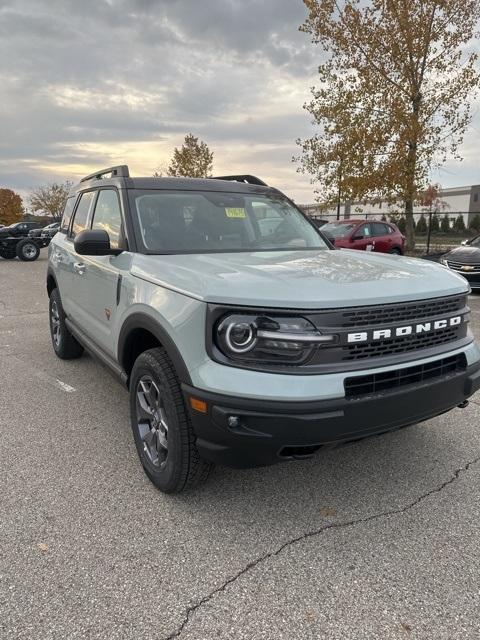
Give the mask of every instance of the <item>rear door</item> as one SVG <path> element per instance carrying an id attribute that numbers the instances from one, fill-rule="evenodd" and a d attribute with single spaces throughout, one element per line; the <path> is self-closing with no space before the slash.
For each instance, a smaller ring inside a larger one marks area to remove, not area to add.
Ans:
<path id="1" fill-rule="evenodd" d="M 391 228 L 387 225 L 381 222 L 373 222 L 371 224 L 375 247 L 375 251 L 387 253 L 391 250 L 393 243 Z"/>
<path id="2" fill-rule="evenodd" d="M 115 356 L 112 334 L 112 328 L 114 324 L 123 274 L 128 270 L 129 261 L 125 252 L 117 256 L 112 255 L 102 256 L 77 256 L 77 261 L 83 265 L 81 272 L 75 277 L 82 282 L 76 290 L 78 298 L 78 315 L 80 328 L 101 348 L 110 355 Z M 128 247 L 118 190 L 112 187 L 99 190 L 93 209 L 90 228 L 106 230 L 109 236 L 111 249 L 124 249 Z"/>

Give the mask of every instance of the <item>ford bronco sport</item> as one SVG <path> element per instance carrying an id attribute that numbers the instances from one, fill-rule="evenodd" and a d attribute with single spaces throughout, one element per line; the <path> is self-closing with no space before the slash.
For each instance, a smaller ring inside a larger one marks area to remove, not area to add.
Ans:
<path id="1" fill-rule="evenodd" d="M 480 350 L 469 331 L 468 284 L 461 276 L 431 262 L 397 256 L 334 249 L 286 196 L 252 176 L 230 176 L 214 179 L 158 178 L 131 178 L 125 165 L 88 175 L 69 194 L 60 230 L 50 243 L 47 282 L 52 343 L 58 358 L 78 358 L 85 348 L 108 366 L 129 389 L 133 435 L 142 465 L 152 482 L 164 492 L 178 492 L 206 478 L 213 462 L 233 466 L 253 466 L 309 456 L 323 446 L 349 441 L 422 421 L 466 403 L 466 399 L 480 387 Z"/>

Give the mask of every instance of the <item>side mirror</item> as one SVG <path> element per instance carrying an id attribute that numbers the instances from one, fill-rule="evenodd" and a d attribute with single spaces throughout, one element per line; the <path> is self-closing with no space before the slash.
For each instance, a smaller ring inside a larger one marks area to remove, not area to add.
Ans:
<path id="1" fill-rule="evenodd" d="M 111 249 L 109 235 L 104 229 L 87 229 L 80 232 L 74 239 L 74 250 L 80 255 L 94 256 L 113 255 L 117 255 L 120 251 Z"/>
<path id="2" fill-rule="evenodd" d="M 464 239 L 461 243 L 461 245 L 465 246 L 468 245 L 468 241 L 469 242 L 467 238 L 465 241 Z"/>

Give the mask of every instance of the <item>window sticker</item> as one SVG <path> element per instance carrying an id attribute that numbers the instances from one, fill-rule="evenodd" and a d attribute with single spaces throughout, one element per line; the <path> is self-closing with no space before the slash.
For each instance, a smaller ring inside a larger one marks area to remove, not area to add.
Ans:
<path id="1" fill-rule="evenodd" d="M 226 217 L 231 218 L 246 218 L 246 212 L 244 208 L 234 207 L 226 207 L 225 209 L 225 213 Z"/>

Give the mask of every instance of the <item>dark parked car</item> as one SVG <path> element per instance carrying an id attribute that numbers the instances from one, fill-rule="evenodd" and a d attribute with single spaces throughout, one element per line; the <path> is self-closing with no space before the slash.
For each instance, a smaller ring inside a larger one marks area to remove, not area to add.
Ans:
<path id="1" fill-rule="evenodd" d="M 31 230 L 39 228 L 39 224 L 35 222 L 18 222 L 11 225 L 4 227 L 0 230 L 0 237 L 4 238 L 9 237 L 24 237 L 28 236 Z"/>
<path id="2" fill-rule="evenodd" d="M 394 224 L 381 221 L 371 221 L 348 219 L 328 223 L 321 228 L 322 233 L 335 244 L 335 247 L 379 252 L 402 255 L 404 251 L 405 237 Z"/>
<path id="3" fill-rule="evenodd" d="M 472 289 L 480 290 L 480 234 L 470 240 L 465 244 L 454 249 L 442 256 L 441 262 L 450 269 L 460 274 L 467 279 Z"/>
<path id="4" fill-rule="evenodd" d="M 41 229 L 40 237 L 43 239 L 48 239 L 50 240 L 58 231 L 60 227 L 60 223 L 56 221 L 56 223 L 51 224 L 46 227 L 42 230 Z"/>
<path id="5" fill-rule="evenodd" d="M 41 234 L 51 229 L 55 229 L 55 233 L 57 231 L 60 225 L 60 223 L 59 222 L 55 222 L 41 228 L 36 228 L 28 232 L 28 237 L 40 237 Z"/>

